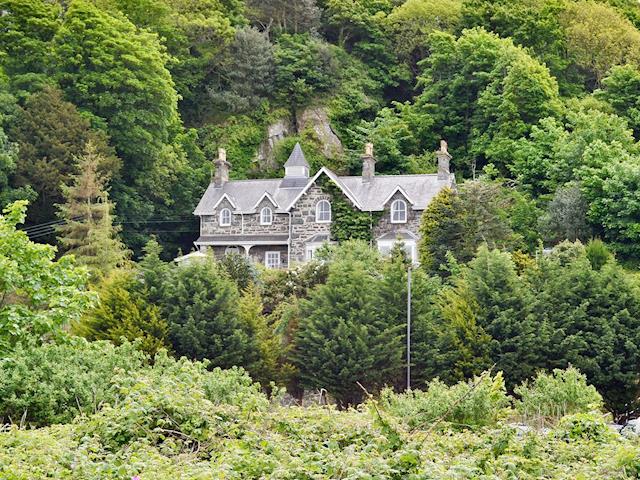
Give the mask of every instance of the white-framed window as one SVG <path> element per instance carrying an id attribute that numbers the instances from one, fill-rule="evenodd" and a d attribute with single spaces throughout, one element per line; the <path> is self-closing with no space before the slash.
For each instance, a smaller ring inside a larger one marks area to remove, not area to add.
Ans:
<path id="1" fill-rule="evenodd" d="M 378 249 L 381 255 L 384 257 L 389 255 L 395 243 L 402 242 L 407 258 L 413 262 L 413 263 L 417 263 L 417 255 L 416 242 L 413 240 L 392 240 L 378 240 Z"/>
<path id="2" fill-rule="evenodd" d="M 277 251 L 267 251 L 265 254 L 265 265 L 267 268 L 276 269 L 281 267 L 281 252 Z"/>
<path id="3" fill-rule="evenodd" d="M 331 222 L 331 204 L 326 200 L 320 200 L 316 205 L 316 214 L 315 218 L 317 223 L 327 223 Z"/>
<path id="4" fill-rule="evenodd" d="M 270 225 L 272 224 L 273 216 L 272 209 L 268 207 L 264 207 L 261 211 L 260 216 L 260 224 L 263 225 Z"/>
<path id="5" fill-rule="evenodd" d="M 219 222 L 220 226 L 230 226 L 231 224 L 232 214 L 230 209 L 226 208 L 225 208 L 220 211 L 219 218 Z"/>
<path id="6" fill-rule="evenodd" d="M 391 223 L 407 223 L 407 203 L 403 200 L 398 199 L 393 201 L 391 205 Z"/>

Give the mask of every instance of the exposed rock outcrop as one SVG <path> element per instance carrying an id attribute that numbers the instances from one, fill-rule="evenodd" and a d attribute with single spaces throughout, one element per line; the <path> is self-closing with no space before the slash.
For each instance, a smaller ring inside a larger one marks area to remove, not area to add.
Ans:
<path id="1" fill-rule="evenodd" d="M 305 109 L 297 115 L 297 131 L 300 132 L 307 129 L 313 130 L 322 145 L 324 155 L 328 157 L 332 158 L 343 152 L 343 147 L 341 142 L 331 127 L 328 114 L 326 107 L 316 106 L 312 106 Z"/>

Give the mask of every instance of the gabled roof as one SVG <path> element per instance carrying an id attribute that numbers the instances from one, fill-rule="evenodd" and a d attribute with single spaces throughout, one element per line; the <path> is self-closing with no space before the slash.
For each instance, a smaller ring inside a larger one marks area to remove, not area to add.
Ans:
<path id="1" fill-rule="evenodd" d="M 236 203 L 231 196 L 230 196 L 226 193 L 224 193 L 216 202 L 213 206 L 212 208 L 215 209 L 225 198 L 229 202 L 234 209 L 238 208 Z"/>
<path id="2" fill-rule="evenodd" d="M 312 178 L 296 177 L 294 183 L 290 182 L 291 178 L 245 180 L 229 181 L 218 187 L 211 183 L 204 194 L 194 212 L 195 215 L 212 215 L 222 198 L 227 198 L 234 206 L 236 211 L 249 214 L 254 213 L 257 205 L 267 195 L 276 207 L 276 212 L 289 212 L 321 175 L 325 175 L 342 190 L 357 208 L 363 211 L 382 211 L 390 198 L 398 191 L 411 203 L 414 210 L 424 210 L 431 201 L 443 188 L 455 186 L 455 176 L 451 174 L 440 180 L 436 174 L 400 175 L 375 175 L 369 182 L 363 182 L 362 176 L 339 176 L 324 166 Z M 300 148 L 300 156 L 294 155 L 299 146 L 297 145 L 288 162 L 306 161 Z"/>
<path id="3" fill-rule="evenodd" d="M 349 190 L 343 185 L 338 176 L 326 167 L 322 167 L 310 180 L 305 187 L 301 189 L 291 202 L 284 210 L 289 211 L 297 202 L 308 190 L 311 186 L 315 184 L 316 180 L 323 174 L 327 175 L 343 192 L 354 204 L 356 207 L 361 208 L 357 200 Z"/>
<path id="4" fill-rule="evenodd" d="M 265 192 L 254 205 L 253 209 L 256 210 L 259 205 L 265 197 L 272 203 L 272 205 L 278 208 L 279 206 L 272 196 L 269 192 L 265 191 Z"/>
<path id="5" fill-rule="evenodd" d="M 395 193 L 400 192 L 407 201 L 413 205 L 415 205 L 415 203 L 402 187 L 401 185 L 398 185 L 386 198 L 381 204 L 386 205 L 393 196 Z"/>
<path id="6" fill-rule="evenodd" d="M 287 167 L 303 166 L 309 168 L 309 165 L 305 157 L 301 147 L 297 142 L 287 161 L 284 165 L 285 169 Z"/>

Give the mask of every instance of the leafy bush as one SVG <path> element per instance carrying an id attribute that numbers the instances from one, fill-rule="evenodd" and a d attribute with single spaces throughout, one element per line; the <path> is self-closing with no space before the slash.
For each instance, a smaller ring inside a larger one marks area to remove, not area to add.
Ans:
<path id="1" fill-rule="evenodd" d="M 574 367 L 570 367 L 564 370 L 556 369 L 551 373 L 540 372 L 531 383 L 527 381 L 513 389 L 520 398 L 516 403 L 516 407 L 519 413 L 526 417 L 536 416 L 546 418 L 558 418 L 563 416 L 603 409 L 603 400 L 601 396 L 593 386 L 587 384 L 586 376 Z"/>
<path id="2" fill-rule="evenodd" d="M 208 372 L 206 362 L 192 362 L 186 359 L 174 360 L 161 352 L 152 367 L 128 374 L 119 375 L 112 380 L 117 393 L 113 405 L 106 405 L 84 425 L 80 429 L 81 435 L 95 436 L 100 443 L 110 448 L 117 448 L 143 438 L 151 444 L 164 444 L 169 451 L 193 448 L 201 442 L 205 442 L 210 436 L 227 432 L 231 435 L 238 417 L 244 412 L 248 413 L 267 408 L 269 401 L 243 370 L 235 368 L 223 371 L 217 368 Z"/>
<path id="3" fill-rule="evenodd" d="M 466 382 L 460 382 L 450 387 L 437 379 L 431 381 L 425 391 L 414 390 L 400 394 L 395 394 L 387 389 L 382 392 L 381 400 L 387 411 L 399 419 L 407 423 L 411 429 L 428 427 L 438 421 L 445 422 L 457 427 L 473 427 L 491 425 L 495 424 L 505 411 L 510 402 L 501 372 L 493 376 L 485 374 Z"/>
<path id="4" fill-rule="evenodd" d="M 563 417 L 554 431 L 554 435 L 558 438 L 568 442 L 580 440 L 585 440 L 597 442 L 601 442 L 606 440 L 614 434 L 605 421 L 602 415 L 593 413 L 578 413 Z"/>
<path id="5" fill-rule="evenodd" d="M 112 380 L 118 372 L 125 375 L 142 368 L 146 360 L 145 355 L 138 351 L 137 345 L 129 343 L 116 347 L 109 342 L 101 341 L 90 343 L 83 339 L 74 338 L 63 344 L 54 344 L 17 346 L 13 352 L 0 360 L 0 423 L 9 422 L 39 425 L 70 422 L 79 414 L 92 414 L 105 402 L 111 402 L 116 398 L 112 385 Z"/>

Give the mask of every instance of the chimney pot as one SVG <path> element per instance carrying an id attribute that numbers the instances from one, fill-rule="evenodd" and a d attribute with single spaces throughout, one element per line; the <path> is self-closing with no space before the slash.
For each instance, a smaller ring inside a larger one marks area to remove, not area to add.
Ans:
<path id="1" fill-rule="evenodd" d="M 218 157 L 214 161 L 215 169 L 214 180 L 214 184 L 217 188 L 229 181 L 229 175 L 230 163 L 226 159 L 226 150 L 223 148 L 218 148 Z"/>
<path id="2" fill-rule="evenodd" d="M 438 161 L 438 167 L 437 172 L 438 180 L 448 180 L 450 177 L 450 164 L 451 156 L 448 151 L 448 145 L 445 140 L 441 140 L 440 145 L 440 149 L 436 152 L 436 156 Z"/>
<path id="3" fill-rule="evenodd" d="M 375 165 L 376 161 L 373 155 L 373 143 L 365 143 L 364 153 L 362 157 L 362 178 L 363 182 L 367 183 L 371 182 L 375 174 Z"/>

